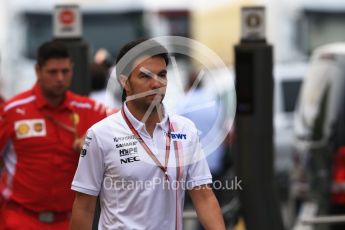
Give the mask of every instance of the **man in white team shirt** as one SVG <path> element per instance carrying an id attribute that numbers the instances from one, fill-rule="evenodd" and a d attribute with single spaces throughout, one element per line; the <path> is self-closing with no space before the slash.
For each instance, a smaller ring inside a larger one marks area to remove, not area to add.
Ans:
<path id="1" fill-rule="evenodd" d="M 189 119 L 167 113 L 162 103 L 165 94 L 167 83 L 167 66 L 169 62 L 167 50 L 156 41 L 143 39 L 128 43 L 120 50 L 116 63 L 116 73 L 120 82 L 124 89 L 125 102 L 120 112 L 112 115 L 91 127 L 88 131 L 80 158 L 78 167 L 71 188 L 77 192 L 72 212 L 71 229 L 91 229 L 97 197 L 100 196 L 101 213 L 99 224 L 99 229 L 159 229 L 170 230 L 182 229 L 182 216 L 185 191 L 187 189 L 191 197 L 199 219 L 205 229 L 225 229 L 223 220 L 219 205 L 210 186 L 212 178 L 201 148 L 195 126 Z"/>

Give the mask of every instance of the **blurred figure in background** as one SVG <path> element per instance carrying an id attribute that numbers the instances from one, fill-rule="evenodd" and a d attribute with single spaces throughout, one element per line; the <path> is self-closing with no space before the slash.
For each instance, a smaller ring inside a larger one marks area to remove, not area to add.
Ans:
<path id="1" fill-rule="evenodd" d="M 103 49 L 99 49 L 95 54 L 93 64 L 92 62 L 90 66 L 91 80 L 92 78 L 90 97 L 100 103 L 105 103 L 108 107 L 113 108 L 117 108 L 121 107 L 121 101 L 117 101 L 115 95 L 113 95 L 114 92 L 107 92 L 107 85 L 111 70 L 112 66 L 113 59 L 107 50 Z M 122 98 L 119 95 L 118 98 Z"/>
<path id="2" fill-rule="evenodd" d="M 110 69 L 113 63 L 113 59 L 110 54 L 106 49 L 102 48 L 96 51 L 93 62 L 98 65 L 100 65 L 107 69 Z"/>
<path id="3" fill-rule="evenodd" d="M 193 121 L 196 126 L 202 146 L 205 148 L 209 141 L 204 138 L 206 135 L 210 135 L 210 132 L 214 125 L 220 125 L 216 130 L 218 131 L 223 127 L 219 127 L 223 124 L 217 124 L 217 117 L 222 115 L 222 111 L 221 105 L 217 99 L 202 85 L 202 76 L 198 76 L 197 72 L 192 72 L 189 77 L 186 87 L 186 99 L 179 109 L 179 113 L 183 116 L 188 118 Z M 224 171 L 224 161 L 226 149 L 224 144 L 218 146 L 212 153 L 205 152 L 207 155 L 207 161 L 213 178 L 213 182 L 217 181 L 221 181 L 221 178 Z M 220 205 L 222 205 L 222 195 L 220 190 L 213 188 L 217 199 Z M 203 229 L 200 223 L 197 229 Z M 190 202 L 187 198 L 187 206 Z M 215 134 L 210 136 L 216 136 Z"/>
<path id="4" fill-rule="evenodd" d="M 69 52 L 64 45 L 56 41 L 50 41 L 40 46 L 37 56 L 36 73 L 37 81 L 33 88 L 17 95 L 3 104 L 0 113 L 0 152 L 4 162 L 4 169 L 1 174 L 0 185 L 1 194 L 0 201 L 0 229 L 33 230 L 47 229 L 56 230 L 63 230 L 68 229 L 74 194 L 69 188 L 78 163 L 79 156 L 86 130 L 96 122 L 106 117 L 105 107 L 88 98 L 77 95 L 68 90 L 71 84 L 73 70 Z"/>
<path id="5" fill-rule="evenodd" d="M 215 124 L 218 116 L 221 116 L 222 111 L 221 105 L 214 95 L 213 95 L 204 88 L 202 84 L 201 77 L 198 77 L 197 73 L 193 72 L 190 76 L 187 83 L 186 92 L 187 93 L 185 103 L 183 103 L 179 110 L 180 114 L 192 120 L 195 124 L 199 132 L 199 136 L 203 147 L 206 145 L 204 137 L 208 134 L 214 125 L 223 125 L 221 124 Z M 226 145 L 222 144 L 215 149 L 212 153 L 208 153 L 207 160 L 212 175 L 215 181 L 219 179 L 223 171 L 223 162 L 225 151 L 225 146 Z"/>

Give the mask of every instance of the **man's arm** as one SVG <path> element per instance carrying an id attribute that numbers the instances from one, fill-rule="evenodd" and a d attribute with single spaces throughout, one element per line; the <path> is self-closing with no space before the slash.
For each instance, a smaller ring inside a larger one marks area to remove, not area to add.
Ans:
<path id="1" fill-rule="evenodd" d="M 212 188 L 207 185 L 203 185 L 192 188 L 189 192 L 192 201 L 197 213 L 199 220 L 205 229 L 208 230 L 214 229 L 217 230 L 225 230 L 225 226 L 220 207 L 216 198 L 212 190 Z"/>
<path id="2" fill-rule="evenodd" d="M 14 130 L 14 129 L 12 126 L 13 123 L 10 123 L 8 114 L 4 111 L 4 105 L 3 103 L 0 107 L 0 158 L 2 158 L 7 145 L 9 140 L 13 134 Z"/>
<path id="3" fill-rule="evenodd" d="M 79 229 L 91 230 L 92 228 L 93 221 L 95 209 L 96 205 L 97 197 L 78 192 L 76 192 L 76 195 L 75 200 L 73 205 L 71 222 L 70 226 L 70 230 L 81 230 Z"/>
<path id="4" fill-rule="evenodd" d="M 80 137 L 75 139 L 73 143 L 73 150 L 78 153 L 80 153 L 80 152 L 82 149 L 85 142 L 86 133 L 84 134 Z"/>
<path id="5" fill-rule="evenodd" d="M 100 103 L 98 103 L 91 98 L 87 98 L 92 105 L 92 109 L 88 111 L 87 110 L 88 115 L 87 119 L 88 123 L 87 128 L 89 128 L 94 124 L 107 117 L 108 116 L 113 114 L 119 111 L 119 109 L 113 108 L 109 108 L 104 105 Z M 73 145 L 73 150 L 79 153 L 82 149 L 85 141 L 86 132 L 78 135 L 78 137 L 74 140 Z"/>

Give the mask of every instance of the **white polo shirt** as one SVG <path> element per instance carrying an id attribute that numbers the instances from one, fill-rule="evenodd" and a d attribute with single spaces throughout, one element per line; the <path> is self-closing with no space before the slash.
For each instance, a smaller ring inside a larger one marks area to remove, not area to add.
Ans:
<path id="1" fill-rule="evenodd" d="M 171 142 L 168 166 L 168 182 L 165 178 L 164 172 L 159 168 L 145 150 L 127 125 L 121 112 L 116 113 L 93 125 L 88 131 L 84 146 L 80 157 L 79 164 L 72 185 L 72 189 L 79 192 L 95 196 L 100 196 L 101 214 L 98 229 L 165 229 L 169 230 L 182 229 L 182 218 L 185 190 L 200 185 L 212 183 L 212 178 L 199 141 L 197 130 L 192 122 L 186 118 L 176 115 L 165 114 L 161 122 L 156 125 L 152 137 L 147 133 L 144 123 L 137 120 L 124 105 L 124 111 L 129 120 L 147 145 L 164 166 L 165 159 L 166 137 L 168 132 L 169 122 L 173 125 L 174 131 L 171 135 Z"/>

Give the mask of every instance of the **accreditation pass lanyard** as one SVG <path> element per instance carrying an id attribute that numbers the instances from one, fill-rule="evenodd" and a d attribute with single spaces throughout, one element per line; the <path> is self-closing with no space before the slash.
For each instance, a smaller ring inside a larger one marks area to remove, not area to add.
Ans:
<path id="1" fill-rule="evenodd" d="M 162 171 L 165 175 L 165 179 L 168 181 L 169 181 L 168 172 L 167 174 L 167 169 L 169 158 L 170 152 L 171 136 L 170 136 L 172 128 L 168 117 L 168 121 L 169 127 L 168 133 L 166 136 L 165 159 L 165 163 L 164 167 L 151 150 L 147 145 L 129 120 L 127 116 L 124 111 L 124 107 L 122 107 L 121 112 L 123 117 L 131 131 L 138 140 L 147 153 L 155 163 Z"/>

